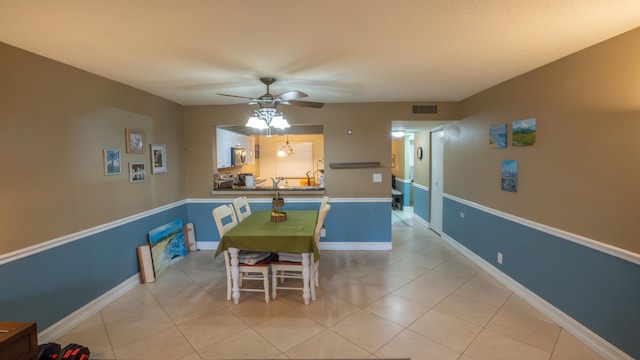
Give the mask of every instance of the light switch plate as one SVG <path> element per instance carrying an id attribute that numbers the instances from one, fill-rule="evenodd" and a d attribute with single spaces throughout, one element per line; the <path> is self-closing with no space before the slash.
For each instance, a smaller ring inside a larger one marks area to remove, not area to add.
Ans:
<path id="1" fill-rule="evenodd" d="M 373 176 L 373 182 L 376 183 L 382 182 L 382 174 L 380 173 L 374 173 Z"/>

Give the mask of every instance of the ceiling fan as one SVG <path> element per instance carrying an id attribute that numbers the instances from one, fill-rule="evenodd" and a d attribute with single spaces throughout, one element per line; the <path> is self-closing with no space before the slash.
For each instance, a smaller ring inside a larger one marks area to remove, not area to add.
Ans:
<path id="1" fill-rule="evenodd" d="M 259 80 L 266 85 L 266 93 L 257 98 L 235 95 L 224 94 L 218 93 L 218 95 L 238 98 L 249 99 L 248 104 L 258 104 L 260 108 L 275 108 L 279 105 L 291 105 L 315 108 L 322 108 L 325 103 L 296 100 L 308 96 L 308 95 L 300 91 L 295 90 L 286 92 L 276 95 L 270 94 L 270 87 L 277 79 L 270 77 L 263 77 Z"/>

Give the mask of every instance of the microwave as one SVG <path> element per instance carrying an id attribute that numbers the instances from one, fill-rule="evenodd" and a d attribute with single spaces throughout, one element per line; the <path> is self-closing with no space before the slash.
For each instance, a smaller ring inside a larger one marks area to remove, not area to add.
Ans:
<path id="1" fill-rule="evenodd" d="M 246 152 L 244 148 L 236 147 L 232 147 L 231 150 L 231 166 L 242 166 L 245 164 L 246 160 Z"/>

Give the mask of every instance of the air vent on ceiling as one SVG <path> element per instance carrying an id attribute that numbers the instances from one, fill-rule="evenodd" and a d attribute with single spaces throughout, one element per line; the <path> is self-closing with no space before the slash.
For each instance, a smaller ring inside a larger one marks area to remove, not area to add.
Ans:
<path id="1" fill-rule="evenodd" d="M 413 105 L 413 114 L 437 114 L 438 112 L 438 105 Z"/>

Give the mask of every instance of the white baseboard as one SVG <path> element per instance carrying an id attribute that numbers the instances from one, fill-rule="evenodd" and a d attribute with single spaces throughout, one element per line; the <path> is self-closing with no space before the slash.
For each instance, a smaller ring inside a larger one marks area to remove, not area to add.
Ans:
<path id="1" fill-rule="evenodd" d="M 197 249 L 200 250 L 216 250 L 219 244 L 219 242 L 213 242 L 211 241 L 207 242 L 203 241 L 199 241 L 198 243 L 197 241 Z"/>
<path id="2" fill-rule="evenodd" d="M 488 262 L 465 247 L 446 234 L 442 234 L 442 238 L 453 247 L 478 266 L 489 274 L 506 287 L 522 298 L 528 303 L 544 314 L 564 329 L 598 353 L 607 359 L 626 359 L 633 360 L 633 358 L 577 321 L 536 294 L 505 274 Z"/>
<path id="3" fill-rule="evenodd" d="M 431 228 L 430 223 L 430 222 L 415 214 L 415 212 L 414 211 L 413 219 L 418 221 L 418 222 L 422 224 L 428 228 Z"/>
<path id="4" fill-rule="evenodd" d="M 38 333 L 38 342 L 41 343 L 53 342 L 69 332 L 86 320 L 126 293 L 140 284 L 140 274 L 138 273 L 131 277 L 94 300 L 80 308 L 46 329 Z"/>
<path id="5" fill-rule="evenodd" d="M 392 250 L 392 242 L 323 242 L 321 241 L 319 245 L 319 250 L 376 250 Z"/>

